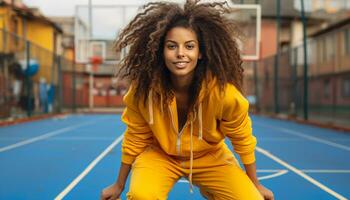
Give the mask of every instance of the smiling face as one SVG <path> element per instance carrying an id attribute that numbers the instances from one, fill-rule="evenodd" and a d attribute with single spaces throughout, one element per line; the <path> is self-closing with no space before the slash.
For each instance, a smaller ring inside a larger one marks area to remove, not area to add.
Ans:
<path id="1" fill-rule="evenodd" d="M 185 78 L 193 77 L 194 70 L 197 64 L 198 59 L 200 59 L 201 55 L 199 49 L 199 43 L 196 34 L 193 30 L 189 28 L 179 27 L 174 27 L 168 31 L 165 38 L 164 47 L 163 51 L 165 64 L 171 73 L 172 78 L 181 79 Z"/>

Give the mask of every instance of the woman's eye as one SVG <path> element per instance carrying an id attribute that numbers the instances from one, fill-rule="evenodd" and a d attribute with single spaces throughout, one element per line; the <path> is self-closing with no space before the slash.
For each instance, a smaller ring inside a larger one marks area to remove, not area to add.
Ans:
<path id="1" fill-rule="evenodd" d="M 167 45 L 167 48 L 170 49 L 175 49 L 176 47 L 176 45 Z"/>
<path id="2" fill-rule="evenodd" d="M 194 47 L 194 45 L 187 45 L 187 49 L 193 49 Z"/>

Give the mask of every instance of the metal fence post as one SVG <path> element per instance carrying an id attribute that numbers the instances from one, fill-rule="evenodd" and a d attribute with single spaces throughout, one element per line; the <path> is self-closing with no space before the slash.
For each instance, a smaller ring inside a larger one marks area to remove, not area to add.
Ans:
<path id="1" fill-rule="evenodd" d="M 296 117 L 298 112 L 299 107 L 298 102 L 298 90 L 297 92 L 298 84 L 297 67 L 297 48 L 293 48 L 294 49 L 291 49 L 291 56 L 293 60 L 292 61 L 292 77 L 291 75 L 292 83 L 292 87 L 293 89 L 292 94 L 292 98 L 294 105 L 295 113 Z"/>
<path id="2" fill-rule="evenodd" d="M 32 81 L 30 76 L 29 75 L 25 75 L 25 79 L 27 94 L 27 100 L 26 104 L 27 104 L 26 108 L 27 112 L 27 116 L 30 117 L 32 114 L 32 107 L 33 109 L 32 100 Z M 30 42 L 28 41 L 26 41 L 26 64 L 27 69 L 29 69 L 30 63 Z"/>
<path id="3" fill-rule="evenodd" d="M 307 120 L 308 120 L 308 72 L 307 53 L 307 34 L 306 30 L 307 28 L 304 6 L 304 0 L 301 0 L 301 15 L 303 26 L 303 41 L 304 59 L 304 102 L 304 119 Z"/>
<path id="4" fill-rule="evenodd" d="M 73 75 L 72 80 L 72 101 L 73 99 L 72 106 L 72 110 L 75 114 L 76 110 L 76 65 L 74 60 L 72 63 L 73 72 L 72 75 Z"/>
<path id="5" fill-rule="evenodd" d="M 260 103 L 259 97 L 259 93 L 258 89 L 259 91 L 258 84 L 259 86 L 258 81 L 259 81 L 258 78 L 258 72 L 257 68 L 258 66 L 257 61 L 254 61 L 253 66 L 254 79 L 255 95 L 255 106 L 256 112 L 259 112 L 260 111 L 260 107 L 259 103 Z"/>
<path id="6" fill-rule="evenodd" d="M 62 81 L 63 83 L 62 76 L 62 67 L 61 58 L 60 56 L 56 56 L 56 60 L 55 58 L 57 64 L 58 76 L 58 89 L 57 87 L 58 91 L 58 112 L 61 113 L 62 111 L 62 88 L 63 90 L 62 85 Z"/>
<path id="7" fill-rule="evenodd" d="M 2 49 L 4 53 L 7 53 L 7 47 L 6 49 L 7 45 L 7 33 L 3 28 L 1 31 L 3 35 L 2 36 L 3 41 L 2 44 Z"/>
<path id="8" fill-rule="evenodd" d="M 279 94 L 278 96 L 279 84 L 278 79 L 279 65 L 280 47 L 279 48 L 280 34 L 280 26 L 281 22 L 280 17 L 280 11 L 281 7 L 280 4 L 280 0 L 276 0 L 276 16 L 277 18 L 276 31 L 277 36 L 276 41 L 276 53 L 275 57 L 274 74 L 274 91 L 275 109 L 275 114 L 277 114 L 280 112 L 279 103 Z"/>

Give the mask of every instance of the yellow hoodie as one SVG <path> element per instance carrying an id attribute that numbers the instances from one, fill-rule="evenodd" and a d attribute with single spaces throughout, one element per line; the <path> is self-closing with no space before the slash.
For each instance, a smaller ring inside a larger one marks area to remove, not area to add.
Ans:
<path id="1" fill-rule="evenodd" d="M 122 118 L 123 122 L 127 125 L 122 146 L 122 162 L 128 164 L 132 164 L 137 156 L 144 151 L 147 146 L 151 144 L 157 145 L 170 156 L 191 160 L 191 169 L 193 159 L 201 156 L 211 151 L 221 148 L 225 145 L 224 140 L 226 136 L 231 140 L 235 151 L 240 157 L 243 164 L 249 164 L 255 162 L 254 150 L 256 145 L 256 139 L 252 134 L 251 120 L 248 115 L 248 111 L 249 103 L 234 85 L 228 84 L 225 86 L 224 93 L 219 93 L 219 88 L 214 79 L 206 85 L 204 84 L 199 94 L 199 99 L 195 114 L 189 117 L 182 130 L 178 129 L 178 116 L 175 96 L 168 108 L 164 108 L 154 103 L 151 90 L 145 107 L 142 101 L 135 103 L 134 98 L 135 90 L 132 86 L 124 97 L 126 108 L 123 113 Z"/>

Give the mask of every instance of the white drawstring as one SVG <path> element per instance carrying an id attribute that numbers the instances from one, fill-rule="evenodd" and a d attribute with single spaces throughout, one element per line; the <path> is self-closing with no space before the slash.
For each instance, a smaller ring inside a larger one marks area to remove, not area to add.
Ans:
<path id="1" fill-rule="evenodd" d="M 190 169 L 189 178 L 190 192 L 193 193 L 192 175 L 193 173 L 193 123 L 196 119 L 196 117 L 198 117 L 199 127 L 199 137 L 198 135 L 199 140 L 202 140 L 203 138 L 202 116 L 202 103 L 200 103 L 198 108 L 198 112 L 196 113 L 194 109 L 194 111 L 191 115 L 190 126 Z M 152 92 L 151 90 L 148 97 L 149 99 L 149 106 L 150 124 L 153 124 L 153 116 L 152 97 Z M 161 97 L 161 103 L 162 101 L 162 95 Z M 162 111 L 162 106 L 161 109 Z"/>
<path id="2" fill-rule="evenodd" d="M 194 110 L 193 114 L 194 113 L 192 116 L 191 114 L 190 131 L 190 171 L 189 178 L 190 192 L 193 193 L 192 175 L 193 171 L 193 121 L 197 120 L 195 116 L 193 120 L 193 115 L 196 116 L 195 113 L 196 113 Z M 202 103 L 200 103 L 199 106 L 197 116 L 199 124 L 199 137 L 198 135 L 199 140 L 201 140 L 203 139 L 203 135 L 202 118 Z"/>

